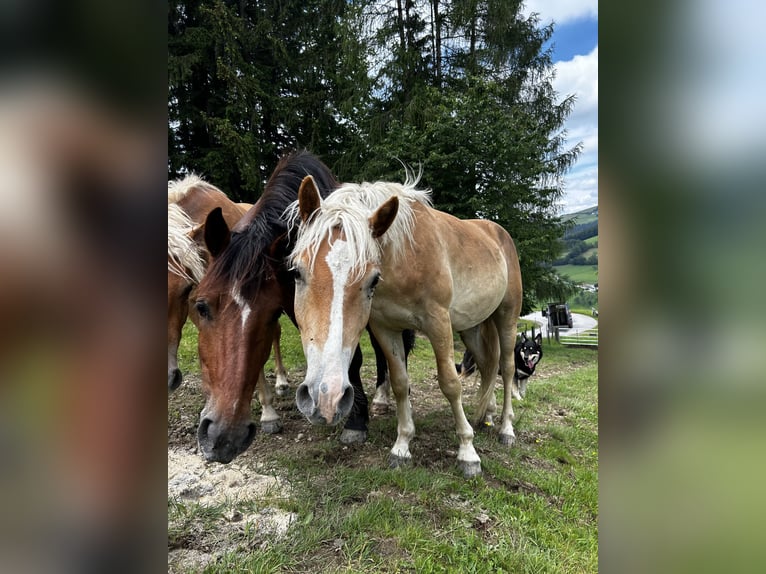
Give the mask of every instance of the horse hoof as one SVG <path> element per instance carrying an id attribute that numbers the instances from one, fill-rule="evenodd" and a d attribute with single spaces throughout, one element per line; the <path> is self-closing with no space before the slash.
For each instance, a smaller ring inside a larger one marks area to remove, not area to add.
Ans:
<path id="1" fill-rule="evenodd" d="M 280 420 L 275 420 L 271 421 L 266 421 L 261 423 L 261 429 L 263 433 L 268 434 L 276 434 L 282 431 L 283 426 Z"/>
<path id="2" fill-rule="evenodd" d="M 344 429 L 341 434 L 340 439 L 341 444 L 360 444 L 364 443 L 367 439 L 367 431 L 362 430 Z"/>
<path id="3" fill-rule="evenodd" d="M 371 411 L 374 416 L 379 416 L 387 414 L 389 410 L 389 405 L 386 403 L 377 403 L 373 402 L 372 404 Z"/>
<path id="4" fill-rule="evenodd" d="M 510 446 L 514 444 L 516 438 L 515 435 L 509 434 L 499 434 L 498 437 L 498 441 L 502 444 L 508 446 Z"/>
<path id="5" fill-rule="evenodd" d="M 471 462 L 465 461 L 458 461 L 458 465 L 466 479 L 481 475 L 482 472 L 481 467 L 481 463 L 478 461 Z"/>
<path id="6" fill-rule="evenodd" d="M 289 395 L 290 394 L 290 390 L 289 386 L 284 386 L 280 387 L 275 387 L 275 392 L 277 396 L 281 397 L 285 397 Z"/>
<path id="7" fill-rule="evenodd" d="M 411 457 L 404 457 L 392 454 L 389 454 L 389 468 L 395 468 L 411 466 L 412 462 Z"/>

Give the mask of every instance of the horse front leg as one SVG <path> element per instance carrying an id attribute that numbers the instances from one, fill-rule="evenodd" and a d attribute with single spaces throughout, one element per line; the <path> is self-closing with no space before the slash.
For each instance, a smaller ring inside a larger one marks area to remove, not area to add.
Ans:
<path id="1" fill-rule="evenodd" d="M 368 403 L 361 379 L 361 368 L 363 360 L 361 348 L 358 344 L 348 370 L 349 380 L 354 390 L 354 401 L 351 412 L 345 424 L 340 437 L 341 444 L 360 444 L 366 441 L 368 434 L 368 424 L 369 420 Z"/>
<path id="2" fill-rule="evenodd" d="M 396 403 L 397 427 L 397 439 L 389 454 L 389 467 L 394 468 L 411 464 L 412 457 L 409 447 L 410 440 L 414 437 L 415 431 L 409 394 L 409 382 L 407 374 L 405 358 L 406 354 L 401 332 L 391 331 L 372 325 L 373 334 L 377 339 L 388 364 L 389 377 Z"/>
<path id="3" fill-rule="evenodd" d="M 441 389 L 450 404 L 455 421 L 459 444 L 457 460 L 464 477 L 469 478 L 481 474 L 481 461 L 473 445 L 474 432 L 466 417 L 462 403 L 462 386 L 458 376 L 454 361 L 454 346 L 452 336 L 451 324 L 448 315 L 437 322 L 432 324 L 427 332 L 436 356 L 438 381 Z"/>
<path id="4" fill-rule="evenodd" d="M 272 405 L 272 395 L 266 381 L 265 374 L 262 368 L 259 375 L 257 387 L 258 398 L 262 408 L 260 421 L 262 433 L 271 434 L 281 433 L 282 427 L 281 419 Z"/>

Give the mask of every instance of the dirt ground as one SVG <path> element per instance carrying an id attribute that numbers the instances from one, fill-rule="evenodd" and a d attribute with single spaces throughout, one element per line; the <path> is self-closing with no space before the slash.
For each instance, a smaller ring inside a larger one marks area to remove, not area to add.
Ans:
<path id="1" fill-rule="evenodd" d="M 368 440 L 362 445 L 342 445 L 338 439 L 343 428 L 312 426 L 294 406 L 294 392 L 304 373 L 294 369 L 288 373 L 292 392 L 286 397 L 274 397 L 274 405 L 282 420 L 283 428 L 279 434 L 265 434 L 259 431 L 250 447 L 229 465 L 206 464 L 197 450 L 196 437 L 199 414 L 204 404 L 200 376 L 188 375 L 182 386 L 168 399 L 168 497 L 179 501 L 224 506 L 225 510 L 216 518 L 220 544 L 200 550 L 194 539 L 194 529 L 204 530 L 202 525 L 187 525 L 192 540 L 181 540 L 175 546 L 169 543 L 168 572 L 200 569 L 227 549 L 226 540 L 233 539 L 245 529 L 257 529 L 265 540 L 285 535 L 296 516 L 273 507 L 255 505 L 252 513 L 243 514 L 234 508 L 238 500 L 262 500 L 264 493 L 289 498 L 289 488 L 280 476 L 280 459 L 308 460 L 333 465 L 338 464 L 351 468 L 387 467 L 389 451 L 396 438 L 396 419 L 393 404 L 387 413 L 372 415 Z M 418 438 L 412 443 L 413 463 L 439 472 L 454 470 L 457 443 L 450 407 L 439 389 L 435 374 L 411 385 L 411 400 Z M 475 375 L 464 381 L 463 400 L 469 417 L 478 398 L 479 378 Z M 374 371 L 365 369 L 362 374 L 369 401 L 374 391 Z M 535 491 L 535 486 L 518 482 L 502 485 L 506 489 Z M 517 429 L 517 442 L 534 442 L 536 437 Z M 260 406 L 253 400 L 253 421 L 258 421 Z M 524 405 L 514 405 L 517 417 Z M 479 455 L 487 451 L 475 442 Z M 273 375 L 267 373 L 268 383 L 274 385 Z M 534 378 L 546 376 L 543 369 Z M 557 412 L 552 412 L 551 417 L 562 416 Z"/>
<path id="2" fill-rule="evenodd" d="M 274 405 L 282 420 L 283 429 L 279 434 L 267 435 L 259 431 L 249 449 L 234 461 L 242 467 L 273 470 L 273 452 L 278 451 L 282 456 L 294 453 L 302 457 L 322 457 L 328 463 L 340 463 L 350 467 L 368 467 L 374 463 L 386 467 L 388 453 L 396 438 L 396 419 L 393 401 L 387 414 L 371 415 L 370 432 L 367 442 L 361 445 L 341 445 L 338 439 L 343 427 L 313 427 L 296 408 L 294 402 L 294 390 L 304 373 L 294 370 L 289 373 L 291 392 L 287 397 L 274 397 Z M 416 427 L 420 427 L 425 418 L 429 418 L 428 433 L 417 433 L 417 443 L 412 446 L 418 450 L 415 464 L 441 469 L 454 466 L 456 443 L 453 420 L 448 402 L 441 393 L 435 375 L 412 385 L 411 400 Z M 198 375 L 186 376 L 182 387 L 169 398 L 168 449 L 197 454 L 196 437 L 199 414 L 204 404 Z M 472 405 L 476 402 L 479 383 L 478 376 L 472 376 L 464 382 L 463 405 Z M 374 392 L 374 377 L 370 375 L 363 378 L 370 403 Z M 260 407 L 254 398 L 253 421 L 258 421 Z M 336 448 L 328 450 L 323 443 L 334 442 Z M 267 381 L 273 385 L 273 377 L 267 373 Z"/>

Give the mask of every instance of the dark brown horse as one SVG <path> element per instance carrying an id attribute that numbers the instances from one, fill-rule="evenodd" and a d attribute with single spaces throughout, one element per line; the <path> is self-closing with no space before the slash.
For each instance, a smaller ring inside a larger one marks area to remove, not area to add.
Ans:
<path id="1" fill-rule="evenodd" d="M 322 196 L 328 196 L 338 185 L 330 170 L 313 154 L 303 151 L 289 155 L 281 160 L 267 183 L 264 193 L 252 209 L 230 231 L 220 210 L 214 210 L 206 219 L 204 235 L 205 243 L 212 258 L 207 273 L 199 284 L 191 315 L 199 331 L 199 352 L 206 403 L 200 416 L 198 443 L 203 456 L 209 461 L 229 462 L 249 446 L 257 431 L 251 419 L 250 404 L 256 383 L 263 375 L 263 369 L 280 315 L 284 312 L 295 322 L 293 306 L 295 290 L 294 278 L 284 263 L 291 246 L 291 237 L 282 213 L 297 197 L 299 187 L 305 175 L 312 175 Z M 350 412 L 341 441 L 358 442 L 366 439 L 368 407 L 360 376 L 362 354 L 357 346 L 349 367 L 349 378 L 353 387 L 346 396 Z"/>

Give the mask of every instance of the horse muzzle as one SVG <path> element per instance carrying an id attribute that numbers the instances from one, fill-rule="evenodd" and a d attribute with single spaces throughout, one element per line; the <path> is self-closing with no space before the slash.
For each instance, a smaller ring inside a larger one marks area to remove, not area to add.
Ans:
<path id="1" fill-rule="evenodd" d="M 336 425 L 349 415 L 353 407 L 354 401 L 354 388 L 345 380 L 340 386 L 340 390 L 331 391 L 329 386 L 324 383 L 311 385 L 305 382 L 299 385 L 296 392 L 296 404 L 300 412 L 313 424 Z"/>
<path id="2" fill-rule="evenodd" d="M 199 425 L 197 435 L 199 447 L 206 461 L 211 462 L 229 463 L 237 456 L 246 450 L 252 442 L 256 433 L 256 425 L 252 422 L 241 424 L 226 425 L 203 416 Z"/>

